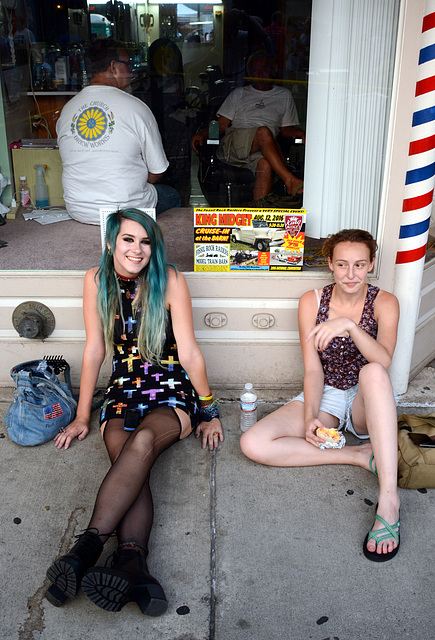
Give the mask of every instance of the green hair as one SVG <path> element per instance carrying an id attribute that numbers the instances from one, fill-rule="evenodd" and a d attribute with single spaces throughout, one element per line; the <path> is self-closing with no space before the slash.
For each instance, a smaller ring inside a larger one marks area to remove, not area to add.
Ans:
<path id="1" fill-rule="evenodd" d="M 142 360 L 160 364 L 168 315 L 166 307 L 166 293 L 168 277 L 167 269 L 169 265 L 166 261 L 165 249 L 162 233 L 156 222 L 147 214 L 135 208 L 127 208 L 108 215 L 106 225 L 106 244 L 96 276 L 96 282 L 98 282 L 97 306 L 102 326 L 107 353 L 112 353 L 115 319 L 116 314 L 121 315 L 123 322 L 120 285 L 114 268 L 113 254 L 122 219 L 130 219 L 140 224 L 147 233 L 151 247 L 151 256 L 148 264 L 139 275 L 139 280 L 133 303 L 133 313 L 139 314 L 138 323 L 137 343 L 139 354 Z"/>

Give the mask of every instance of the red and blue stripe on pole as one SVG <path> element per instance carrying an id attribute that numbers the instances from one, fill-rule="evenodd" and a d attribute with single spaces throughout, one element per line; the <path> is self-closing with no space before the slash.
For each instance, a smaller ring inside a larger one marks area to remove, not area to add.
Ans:
<path id="1" fill-rule="evenodd" d="M 412 139 L 409 146 L 408 161 L 408 167 L 405 184 L 405 196 L 402 209 L 402 220 L 399 237 L 399 244 L 396 260 L 396 264 L 416 262 L 425 256 L 435 182 L 435 11 L 424 16 L 422 31 L 422 46 L 420 50 L 418 80 L 416 84 L 415 99 L 415 107 L 412 124 Z"/>

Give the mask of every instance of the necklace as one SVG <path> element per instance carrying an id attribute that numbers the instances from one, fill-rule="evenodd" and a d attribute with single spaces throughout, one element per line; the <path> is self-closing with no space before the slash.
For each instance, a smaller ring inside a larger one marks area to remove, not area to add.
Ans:
<path id="1" fill-rule="evenodd" d="M 132 282 L 135 281 L 139 279 L 139 275 L 137 276 L 131 277 L 127 277 L 120 274 L 115 269 L 115 273 L 118 278 L 123 280 L 126 281 Z"/>

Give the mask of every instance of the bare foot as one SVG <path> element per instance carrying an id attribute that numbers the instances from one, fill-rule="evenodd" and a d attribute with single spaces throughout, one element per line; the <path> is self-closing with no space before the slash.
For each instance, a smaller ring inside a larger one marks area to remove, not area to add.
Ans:
<path id="1" fill-rule="evenodd" d="M 292 196 L 301 195 L 303 192 L 303 181 L 296 178 L 292 175 L 291 177 L 285 184 L 288 195 Z"/>
<path id="2" fill-rule="evenodd" d="M 352 446 L 352 451 L 355 455 L 355 464 L 371 472 L 370 465 L 370 458 L 373 453 L 372 446 L 369 442 L 365 444 L 357 445 Z"/>
<path id="3" fill-rule="evenodd" d="M 393 526 L 399 521 L 399 512 L 400 502 L 398 496 L 391 500 L 389 500 L 384 504 L 379 503 L 377 510 L 377 515 L 381 517 L 398 533 L 398 527 Z M 398 546 L 398 541 L 392 536 L 385 538 L 376 543 L 376 539 L 372 538 L 367 542 L 367 550 L 373 553 L 375 552 L 379 554 L 389 553 Z M 376 518 L 371 531 L 376 531 L 385 528 L 385 525 Z"/>

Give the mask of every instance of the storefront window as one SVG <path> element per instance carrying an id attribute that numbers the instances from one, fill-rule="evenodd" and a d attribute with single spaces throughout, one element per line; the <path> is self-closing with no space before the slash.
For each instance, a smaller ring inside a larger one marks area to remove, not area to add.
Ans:
<path id="1" fill-rule="evenodd" d="M 304 203 L 310 215 L 310 233 L 316 237 L 323 237 L 341 228 L 365 228 L 376 236 L 383 180 L 385 155 L 390 110 L 399 5 L 399 0 L 367 0 L 363 3 L 356 0 L 313 0 L 313 13 L 310 58 L 307 124 L 307 147 Z"/>
<path id="2" fill-rule="evenodd" d="M 170 166 L 164 180 L 179 191 L 183 206 L 245 206 L 254 201 L 255 172 L 227 166 L 216 158 L 217 145 L 204 144 L 198 156 L 191 148 L 192 135 L 216 117 L 217 110 L 232 90 L 252 82 L 246 64 L 251 54 L 260 48 L 274 58 L 273 75 L 266 80 L 291 92 L 301 127 L 306 133 L 306 146 L 299 137 L 278 138 L 282 164 L 304 187 L 294 190 L 291 208 L 307 208 L 307 233 L 317 239 L 342 226 L 362 226 L 376 234 L 381 197 L 400 0 L 271 0 L 225 0 L 213 2 L 138 2 L 74 0 L 0 0 L 1 87 L 7 144 L 27 138 L 56 138 L 55 124 L 66 101 L 89 82 L 84 63 L 85 48 L 93 39 L 112 37 L 126 42 L 135 71 L 130 91 L 150 106 L 156 117 Z M 290 188 L 278 176 L 271 186 L 272 197 L 263 201 L 263 207 L 280 207 Z"/>

